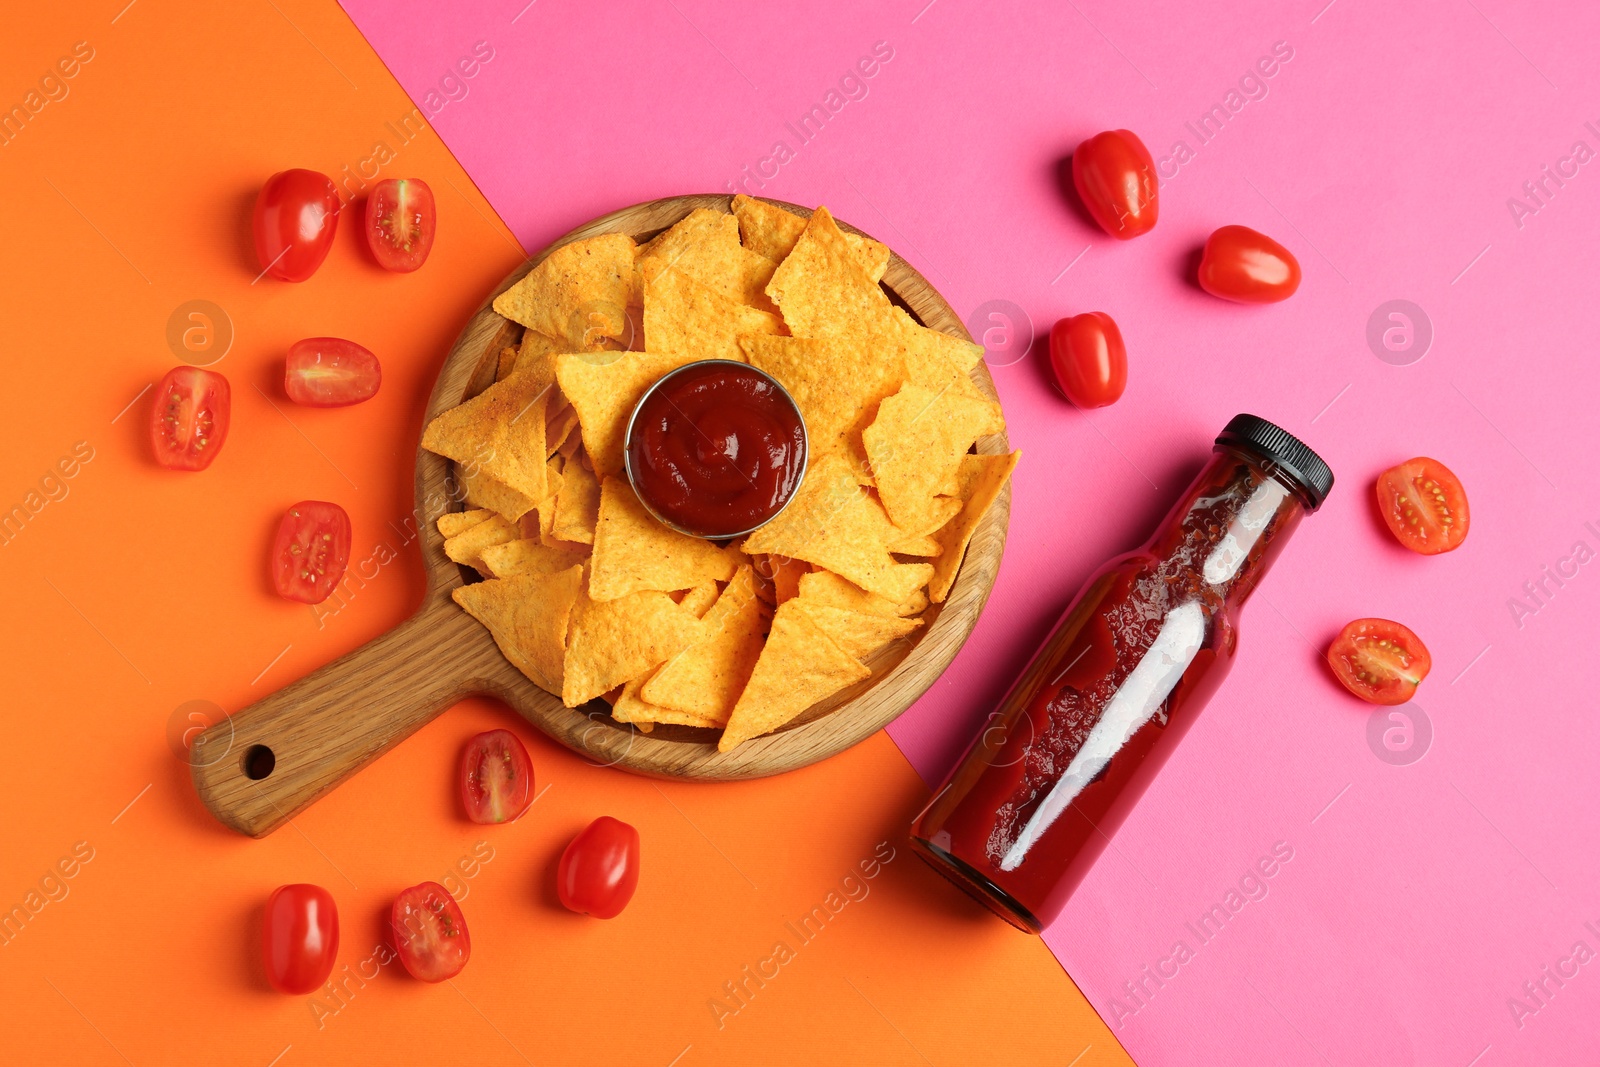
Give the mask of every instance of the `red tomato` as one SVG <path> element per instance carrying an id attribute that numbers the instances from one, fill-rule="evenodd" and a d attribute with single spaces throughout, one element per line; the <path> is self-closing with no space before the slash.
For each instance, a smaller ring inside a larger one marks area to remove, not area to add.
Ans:
<path id="1" fill-rule="evenodd" d="M 1129 130 L 1114 130 L 1100 133 L 1079 144 L 1072 157 L 1073 182 L 1079 197 L 1095 221 L 1110 235 L 1125 240 L 1147 233 L 1156 225 L 1158 213 L 1158 182 L 1152 157 L 1138 137 Z"/>
<path id="2" fill-rule="evenodd" d="M 1347 624 L 1329 648 L 1326 659 L 1338 680 L 1354 695 L 1374 704 L 1397 705 L 1410 700 L 1431 668 L 1431 657 L 1421 640 L 1405 626 L 1389 620 L 1364 617 Z"/>
<path id="3" fill-rule="evenodd" d="M 285 369 L 285 390 L 290 399 L 302 405 L 322 407 L 348 406 L 369 399 L 377 393 L 381 384 L 381 367 L 376 356 L 361 345 L 340 338 L 318 337 L 298 341 L 289 349 Z"/>
<path id="4" fill-rule="evenodd" d="M 440 982 L 459 974 L 470 958 L 471 940 L 462 912 L 453 896 L 438 883 L 424 882 L 403 891 L 396 899 L 391 912 L 391 931 L 400 960 L 413 977 L 426 982 Z"/>
<path id="5" fill-rule="evenodd" d="M 312 992 L 327 981 L 335 962 L 339 944 L 339 926 L 336 905 L 328 891 L 319 886 L 307 884 L 291 884 L 278 887 L 270 896 L 266 906 L 263 927 L 263 955 L 269 983 L 279 992 L 298 995 Z"/>
<path id="6" fill-rule="evenodd" d="M 558 874 L 558 894 L 563 905 L 573 911 L 604 919 L 615 917 L 627 906 L 637 888 L 640 862 L 640 838 L 636 828 L 606 815 L 594 821 L 570 843 L 561 857 Z"/>
<path id="7" fill-rule="evenodd" d="M 332 245 L 341 206 L 334 184 L 327 176 L 311 170 L 293 169 L 277 173 L 268 179 L 258 196 L 254 210 L 253 227 L 257 256 L 263 272 L 285 281 L 304 282 L 320 267 Z"/>
<path id="8" fill-rule="evenodd" d="M 280 523 L 271 551 L 272 575 L 277 592 L 284 599 L 312 604 L 320 603 L 328 597 L 343 576 L 348 563 L 351 540 L 351 525 L 347 512 L 337 504 L 307 499 L 291 506 Z"/>
<path id="9" fill-rule="evenodd" d="M 1050 358 L 1056 382 L 1065 396 L 1080 408 L 1095 408 L 1115 403 L 1123 394 L 1127 379 L 1127 361 L 1124 343 L 1118 327 L 1109 315 L 1097 311 L 1059 320 L 1050 331 Z"/>
<path id="10" fill-rule="evenodd" d="M 469 818 L 475 823 L 500 823 L 515 819 L 524 813 L 530 805 L 534 780 L 533 768 L 525 748 L 516 735 L 507 730 L 500 729 L 479 734 L 472 738 L 464 749 L 461 764 L 460 790 L 463 803 Z"/>
<path id="11" fill-rule="evenodd" d="M 1212 233 L 1206 242 L 1198 274 L 1198 282 L 1205 291 L 1216 297 L 1240 303 L 1271 303 L 1285 300 L 1296 291 L 1301 279 L 1301 271 L 1297 260 L 1286 248 L 1267 236 L 1243 226 L 1223 226 Z"/>
<path id="12" fill-rule="evenodd" d="M 1458 478 L 1440 462 L 1426 457 L 1417 457 L 1383 472 L 1376 482 L 1378 502 L 1385 522 L 1402 545 L 1421 554 L 1438 554 L 1454 550 L 1465 540 L 1470 524 L 1470 514 L 1465 490 Z"/>
<path id="13" fill-rule="evenodd" d="M 428 256 L 435 238 L 437 219 L 434 197 L 428 185 L 419 179 L 388 179 L 379 183 L 368 196 L 365 213 L 365 231 L 368 245 L 380 266 L 395 272 L 411 272 L 422 266 Z"/>
<path id="14" fill-rule="evenodd" d="M 225 443 L 230 423 L 231 392 L 228 381 L 218 372 L 181 365 L 169 371 L 158 384 L 152 405 L 149 431 L 155 457 L 162 466 L 175 470 L 198 471 L 209 466 Z"/>

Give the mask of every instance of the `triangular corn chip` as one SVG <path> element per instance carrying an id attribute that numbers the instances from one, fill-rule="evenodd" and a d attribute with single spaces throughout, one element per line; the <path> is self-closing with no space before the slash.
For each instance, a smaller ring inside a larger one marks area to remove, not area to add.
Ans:
<path id="1" fill-rule="evenodd" d="M 528 574 L 456 587 L 451 594 L 458 604 L 488 629 L 506 658 L 534 683 L 558 696 L 562 693 L 566 637 L 571 611 L 581 592 L 582 567 L 578 566 L 548 574 Z"/>
<path id="2" fill-rule="evenodd" d="M 537 501 L 545 496 L 545 408 L 550 396 L 550 386 L 531 373 L 515 373 L 510 377 L 492 385 L 477 396 L 437 416 L 425 429 L 421 447 L 462 463 L 469 471 L 489 477 Z"/>
<path id="3" fill-rule="evenodd" d="M 566 705 L 574 708 L 648 671 L 699 638 L 703 631 L 702 621 L 672 601 L 664 592 L 645 591 L 608 601 L 594 601 L 584 592 L 576 602 L 566 655 L 562 697 Z"/>
<path id="4" fill-rule="evenodd" d="M 948 594 L 973 533 L 1002 490 L 1021 455 L 1020 451 L 1004 455 L 969 455 L 962 457 L 957 475 L 958 495 L 964 505 L 954 520 L 933 535 L 943 546 L 943 551 L 934 563 L 934 574 L 930 584 L 929 594 L 934 603 L 942 603 Z"/>
<path id="5" fill-rule="evenodd" d="M 720 752 L 729 752 L 744 741 L 776 730 L 821 700 L 872 675 L 869 669 L 842 649 L 811 619 L 797 598 L 782 605 L 774 616 L 771 632 L 749 680 L 734 707 L 718 746 Z"/>
<path id="6" fill-rule="evenodd" d="M 734 575 L 734 562 L 730 554 L 710 541 L 681 534 L 663 525 L 647 512 L 626 480 L 612 477 L 603 482 L 596 528 L 589 596 L 604 602 L 641 590 L 669 591 L 689 588 L 708 580 L 726 581 Z"/>
<path id="7" fill-rule="evenodd" d="M 566 346 L 566 351 L 592 351 L 603 347 L 605 340 L 625 337 L 627 329 L 626 307 L 637 302 L 637 278 L 635 268 L 635 242 L 624 234 L 604 234 L 559 247 L 492 303 L 495 311 Z"/>

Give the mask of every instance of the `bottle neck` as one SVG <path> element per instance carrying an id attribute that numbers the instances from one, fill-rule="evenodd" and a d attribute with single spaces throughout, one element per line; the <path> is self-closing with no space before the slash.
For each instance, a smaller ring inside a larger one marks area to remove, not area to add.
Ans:
<path id="1" fill-rule="evenodd" d="M 1298 489 L 1274 474 L 1268 462 L 1241 449 L 1221 445 L 1175 505 L 1146 548 L 1156 557 L 1158 572 L 1170 582 L 1180 582 L 1202 601 L 1236 607 L 1244 602 L 1277 557 L 1288 537 L 1307 512 L 1307 501 Z"/>

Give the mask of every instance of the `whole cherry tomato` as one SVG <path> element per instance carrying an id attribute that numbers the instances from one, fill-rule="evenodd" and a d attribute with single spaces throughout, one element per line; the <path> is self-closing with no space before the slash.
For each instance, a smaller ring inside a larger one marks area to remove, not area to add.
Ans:
<path id="1" fill-rule="evenodd" d="M 322 407 L 348 406 L 369 399 L 377 393 L 381 384 L 381 367 L 376 356 L 363 346 L 341 338 L 317 337 L 300 340 L 290 347 L 285 363 L 285 390 L 291 400 L 302 405 Z"/>
<path id="2" fill-rule="evenodd" d="M 1138 137 L 1128 129 L 1101 132 L 1079 144 L 1072 157 L 1073 182 L 1079 197 L 1095 221 L 1110 235 L 1125 240 L 1147 233 L 1156 225 L 1158 214 L 1158 181 L 1152 157 Z"/>
<path id="3" fill-rule="evenodd" d="M 453 896 L 438 883 L 424 882 L 403 891 L 397 898 L 391 910 L 391 931 L 400 960 L 412 976 L 425 982 L 440 982 L 459 974 L 470 958 L 471 941 L 462 912 Z"/>
<path id="4" fill-rule="evenodd" d="M 304 282 L 320 267 L 332 246 L 341 205 L 333 181 L 321 173 L 303 169 L 281 171 L 269 178 L 258 195 L 253 216 L 253 227 L 256 252 L 263 272 L 285 281 Z"/>
<path id="5" fill-rule="evenodd" d="M 478 734 L 470 740 L 463 752 L 460 770 L 460 792 L 468 817 L 475 823 L 500 823 L 515 819 L 524 813 L 531 804 L 534 773 L 527 751 L 517 736 L 508 730 L 498 729 Z"/>
<path id="6" fill-rule="evenodd" d="M 636 828 L 606 815 L 594 821 L 570 843 L 561 857 L 558 873 L 558 895 L 563 905 L 573 911 L 604 919 L 615 917 L 627 906 L 637 887 L 640 863 L 640 838 Z"/>
<path id="7" fill-rule="evenodd" d="M 162 466 L 175 470 L 198 471 L 208 467 L 220 451 L 227 437 L 230 422 L 231 392 L 227 379 L 215 371 L 181 365 L 169 371 L 157 385 L 152 405 L 149 432 L 155 457 Z"/>
<path id="8" fill-rule="evenodd" d="M 351 541 L 351 525 L 347 512 L 338 504 L 307 499 L 291 506 L 281 520 L 271 551 L 271 570 L 277 592 L 284 599 L 313 604 L 326 600 L 342 578 L 348 563 Z"/>
<path id="9" fill-rule="evenodd" d="M 1376 489 L 1381 513 L 1391 532 L 1405 547 L 1422 554 L 1438 554 L 1454 550 L 1465 540 L 1470 524 L 1470 515 L 1466 493 L 1459 479 L 1439 461 L 1419 456 L 1382 473 L 1377 480 Z"/>
<path id="10" fill-rule="evenodd" d="M 365 232 L 368 245 L 377 262 L 388 271 L 411 272 L 423 265 L 431 250 L 437 227 L 435 201 L 429 185 L 419 179 L 388 179 L 378 183 L 368 197 L 365 212 Z"/>
<path id="11" fill-rule="evenodd" d="M 1419 637 L 1406 627 L 1390 620 L 1366 618 L 1356 620 L 1345 626 L 1328 650 L 1327 660 L 1336 677 L 1351 693 L 1368 702 L 1383 705 L 1401 705 L 1411 698 L 1431 668 L 1431 656 Z"/>
<path id="12" fill-rule="evenodd" d="M 1050 331 L 1050 362 L 1058 386 L 1068 399 L 1081 408 L 1096 408 L 1114 403 L 1123 394 L 1127 379 L 1127 361 L 1124 343 L 1118 327 L 1109 315 L 1097 311 L 1059 320 Z"/>
<path id="13" fill-rule="evenodd" d="M 1223 226 L 1212 233 L 1206 242 L 1198 274 L 1199 285 L 1207 292 L 1222 299 L 1243 303 L 1271 303 L 1285 300 L 1297 290 L 1301 279 L 1301 269 L 1295 257 L 1282 245 L 1263 234 L 1243 226 Z"/>
<path id="14" fill-rule="evenodd" d="M 334 966 L 339 944 L 339 926 L 336 906 L 330 893 L 319 885 L 291 884 L 278 887 L 269 897 L 263 923 L 263 955 L 268 981 L 279 992 L 298 995 L 308 993 L 323 985 Z"/>

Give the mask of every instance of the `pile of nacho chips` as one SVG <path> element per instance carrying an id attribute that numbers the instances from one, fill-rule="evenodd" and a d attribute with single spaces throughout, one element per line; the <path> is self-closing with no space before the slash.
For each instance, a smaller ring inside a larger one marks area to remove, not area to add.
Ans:
<path id="1" fill-rule="evenodd" d="M 1019 456 L 974 454 L 976 440 L 1004 429 L 1002 410 L 973 384 L 981 347 L 918 324 L 878 285 L 891 256 L 883 244 L 841 231 L 825 207 L 806 218 L 772 204 L 738 195 L 731 214 L 702 208 L 642 246 L 614 233 L 560 247 L 494 302 L 494 310 L 526 328 L 519 346 L 501 351 L 496 383 L 427 426 L 422 446 L 451 460 L 468 509 L 437 518 L 448 556 L 486 579 L 454 590 L 456 602 L 489 629 L 508 661 L 571 708 L 604 697 L 616 719 L 648 731 L 661 722 L 720 730 L 722 752 L 787 724 L 819 702 L 870 677 L 869 659 L 923 625 L 923 611 L 946 600 L 973 531 L 1004 485 Z M 798 404 L 808 429 L 809 468 L 797 495 L 779 516 L 741 541 L 721 544 L 679 534 L 656 521 L 638 500 L 623 471 L 624 435 L 630 414 L 646 387 L 679 365 L 712 358 L 746 361 L 780 380 Z"/>

